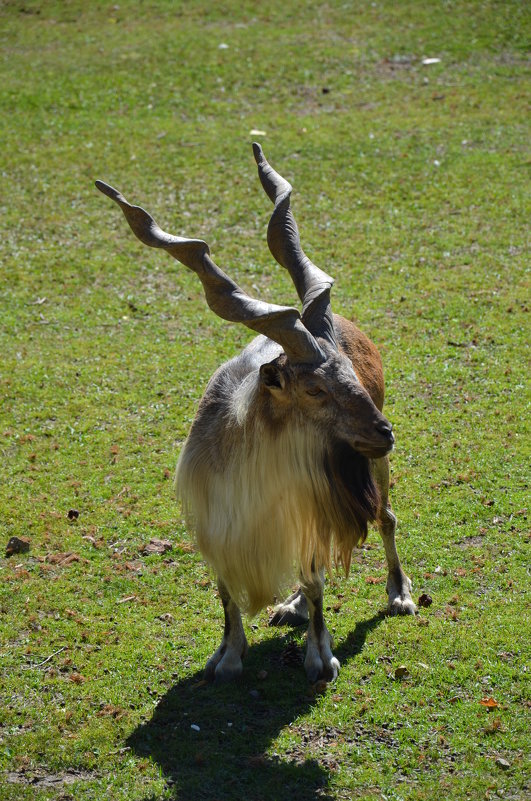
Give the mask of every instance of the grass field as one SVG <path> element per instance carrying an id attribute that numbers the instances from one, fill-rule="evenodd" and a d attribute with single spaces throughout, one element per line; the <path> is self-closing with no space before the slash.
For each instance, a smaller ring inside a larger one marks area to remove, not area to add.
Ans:
<path id="1" fill-rule="evenodd" d="M 528 481 L 529 477 L 527 228 L 529 217 L 529 6 L 519 1 L 234 2 L 24 0 L 0 3 L 1 234 L 0 239 L 0 656 L 0 801 L 59 799 L 315 801 L 527 798 L 529 771 Z M 173 466 L 212 369 L 252 338 L 247 329 L 218 320 L 207 308 L 197 278 L 163 254 L 143 247 L 131 234 L 118 210 L 94 189 L 94 179 L 105 180 L 151 211 L 166 231 L 209 241 L 214 257 L 247 291 L 271 302 L 293 305 L 296 296 L 285 272 L 271 260 L 264 236 L 271 208 L 259 185 L 250 145 L 254 138 L 294 187 L 293 204 L 307 254 L 334 277 L 333 310 L 355 318 L 382 350 L 387 382 L 386 414 L 396 431 L 392 497 L 399 524 L 399 550 L 416 598 L 427 593 L 434 603 L 409 620 L 384 617 L 386 564 L 377 532 L 354 555 L 351 577 L 331 577 L 326 590 L 327 617 L 342 667 L 338 680 L 323 692 L 309 686 L 301 663 L 305 632 L 270 629 L 266 611 L 249 623 L 250 650 L 240 683 L 220 688 L 201 684 L 202 668 L 221 640 L 222 614 L 212 577 L 191 543 L 172 495 Z M 10 537 L 29 540 L 30 552 L 3 557 Z M 172 550 L 149 555 L 143 548 L 153 539 L 170 540 Z"/>

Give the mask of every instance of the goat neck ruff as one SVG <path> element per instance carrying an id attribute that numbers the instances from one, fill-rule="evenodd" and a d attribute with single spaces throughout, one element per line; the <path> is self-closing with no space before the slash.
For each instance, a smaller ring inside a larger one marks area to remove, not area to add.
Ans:
<path id="1" fill-rule="evenodd" d="M 314 559 L 320 565 L 331 566 L 331 555 L 348 573 L 352 548 L 365 539 L 368 521 L 376 517 L 377 495 L 366 460 L 354 451 L 354 458 L 365 461 L 365 470 L 355 470 L 356 480 L 344 481 L 340 472 L 348 470 L 344 448 L 338 461 L 333 449 L 318 432 L 291 420 L 280 430 L 270 431 L 267 426 L 247 416 L 243 425 L 235 422 L 231 450 L 222 454 L 218 468 L 214 462 L 210 444 L 192 431 L 182 450 L 177 469 L 176 486 L 188 528 L 194 533 L 203 556 L 222 580 L 236 604 L 252 616 L 283 593 L 300 573 L 309 579 Z"/>

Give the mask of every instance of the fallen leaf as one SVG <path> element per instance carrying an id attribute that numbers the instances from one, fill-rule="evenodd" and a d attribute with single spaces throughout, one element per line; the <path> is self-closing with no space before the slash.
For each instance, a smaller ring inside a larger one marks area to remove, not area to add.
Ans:
<path id="1" fill-rule="evenodd" d="M 138 561 L 131 561 L 125 563 L 125 568 L 130 571 L 134 572 L 138 572 L 142 570 L 144 568 L 144 564 L 142 562 Z"/>
<path id="2" fill-rule="evenodd" d="M 61 566 L 65 566 L 70 564 L 74 562 L 80 562 L 80 557 L 76 553 L 68 552 L 64 553 L 60 552 L 59 553 L 47 554 L 45 558 L 47 563 Z"/>
<path id="3" fill-rule="evenodd" d="M 15 536 L 10 538 L 6 546 L 6 557 L 10 557 L 11 555 L 24 553 L 29 552 L 30 548 L 30 540 L 22 539 Z"/>
<path id="4" fill-rule="evenodd" d="M 72 553 L 67 555 L 65 559 L 60 563 L 63 566 L 65 566 L 75 562 L 79 562 L 80 560 L 80 556 L 74 553 Z"/>
<path id="5" fill-rule="evenodd" d="M 295 641 L 290 641 L 283 650 L 280 656 L 280 661 L 283 666 L 293 666 L 301 664 L 303 661 L 303 654 L 302 650 Z"/>
<path id="6" fill-rule="evenodd" d="M 453 606 L 447 605 L 445 609 L 445 614 L 448 620 L 449 619 L 450 619 L 455 622 L 459 619 L 457 611 Z"/>
<path id="7" fill-rule="evenodd" d="M 369 576 L 365 578 L 366 583 L 373 585 L 379 584 L 384 582 L 387 579 L 383 576 L 379 577 Z"/>
<path id="8" fill-rule="evenodd" d="M 495 761 L 496 765 L 500 767 L 505 770 L 509 769 L 511 767 L 511 763 L 505 759 L 501 757 L 497 757 Z"/>
<path id="9" fill-rule="evenodd" d="M 515 658 L 516 654 L 514 652 L 506 651 L 502 651 L 497 653 L 497 656 L 505 661 L 511 661 Z"/>
<path id="10" fill-rule="evenodd" d="M 68 520 L 73 521 L 73 520 L 77 520 L 79 517 L 79 511 L 74 509 L 70 509 L 67 514 Z"/>
<path id="11" fill-rule="evenodd" d="M 176 549 L 181 551 L 184 553 L 191 553 L 195 552 L 195 548 L 193 544 L 194 543 L 186 542 L 181 542 L 176 544 Z"/>
<path id="12" fill-rule="evenodd" d="M 401 679 L 409 677 L 409 671 L 407 667 L 403 665 L 398 667 L 396 667 L 394 675 L 395 679 Z"/>
<path id="13" fill-rule="evenodd" d="M 491 697 L 487 697 L 480 700 L 479 704 L 489 709 L 499 708 L 499 705 L 497 701 Z"/>
<path id="14" fill-rule="evenodd" d="M 96 714 L 97 717 L 111 716 L 115 719 L 120 719 L 125 714 L 125 710 L 120 707 L 115 706 L 111 704 L 107 704 L 100 709 Z"/>
<path id="15" fill-rule="evenodd" d="M 15 571 L 14 578 L 17 579 L 25 579 L 30 577 L 30 572 L 25 569 L 18 569 Z"/>
<path id="16" fill-rule="evenodd" d="M 74 683 L 76 684 L 80 684 L 84 683 L 87 679 L 82 675 L 78 673 L 74 672 L 69 675 L 69 680 Z"/>
<path id="17" fill-rule="evenodd" d="M 172 543 L 166 540 L 162 540 L 153 538 L 148 543 L 140 547 L 140 552 L 146 555 L 159 554 L 163 554 L 173 548 Z"/>
<path id="18" fill-rule="evenodd" d="M 432 605 L 433 601 L 433 600 L 429 594 L 423 593 L 418 599 L 418 606 L 426 608 Z"/>

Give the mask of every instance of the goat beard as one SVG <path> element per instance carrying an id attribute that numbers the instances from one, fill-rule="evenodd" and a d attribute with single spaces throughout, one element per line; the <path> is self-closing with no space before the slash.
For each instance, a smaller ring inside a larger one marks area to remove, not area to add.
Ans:
<path id="1" fill-rule="evenodd" d="M 380 494 L 371 474 L 369 459 L 342 440 L 331 443 L 324 456 L 324 469 L 329 488 L 331 504 L 327 514 L 333 534 L 334 559 L 337 563 L 341 563 L 348 575 L 350 566 L 352 549 L 365 541 L 368 531 L 368 524 L 377 520 L 380 501 Z"/>

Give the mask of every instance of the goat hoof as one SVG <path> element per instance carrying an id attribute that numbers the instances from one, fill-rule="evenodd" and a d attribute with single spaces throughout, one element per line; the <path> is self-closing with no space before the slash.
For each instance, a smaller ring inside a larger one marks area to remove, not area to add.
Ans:
<path id="1" fill-rule="evenodd" d="M 390 573 L 387 584 L 388 600 L 387 614 L 390 616 L 405 615 L 413 615 L 418 611 L 411 597 L 412 582 L 406 575 L 401 572 L 401 577 L 393 577 Z"/>
<path id="2" fill-rule="evenodd" d="M 218 666 L 215 672 L 215 676 L 214 680 L 216 684 L 223 684 L 232 682 L 241 677 L 243 670 L 243 665 L 240 661 L 240 666 L 234 666 L 228 667 Z"/>
<path id="3" fill-rule="evenodd" d="M 221 656 L 216 652 L 207 663 L 204 672 L 204 679 L 209 682 L 222 683 L 226 683 L 234 680 L 240 677 L 243 671 L 243 663 L 241 658 L 227 651 Z"/>
<path id="4" fill-rule="evenodd" d="M 243 664 L 230 666 L 231 667 L 219 665 L 215 667 L 207 663 L 204 673 L 204 680 L 210 683 L 221 684 L 231 682 L 241 677 L 243 670 Z"/>
<path id="5" fill-rule="evenodd" d="M 321 678 L 327 682 L 331 682 L 336 680 L 339 672 L 340 664 L 337 658 L 333 657 L 328 663 L 324 663 L 323 670 Z"/>
<path id="6" fill-rule="evenodd" d="M 315 662 L 305 664 L 305 668 L 308 680 L 313 684 L 321 681 L 328 682 L 332 682 L 336 680 L 340 669 L 340 664 L 337 658 L 333 657 L 327 661 L 319 660 Z"/>
<path id="7" fill-rule="evenodd" d="M 308 609 L 306 599 L 300 588 L 282 603 L 275 606 L 273 614 L 269 621 L 269 626 L 289 626 L 294 627 L 302 625 L 308 622 Z"/>
<path id="8" fill-rule="evenodd" d="M 274 612 L 269 621 L 269 626 L 279 627 L 286 626 L 295 627 L 303 625 L 308 622 L 308 617 L 293 609 L 288 606 L 279 606 Z"/>
<path id="9" fill-rule="evenodd" d="M 387 611 L 389 616 L 406 615 L 413 615 L 417 613 L 417 608 L 410 596 L 398 596 L 389 601 L 388 609 Z"/>

